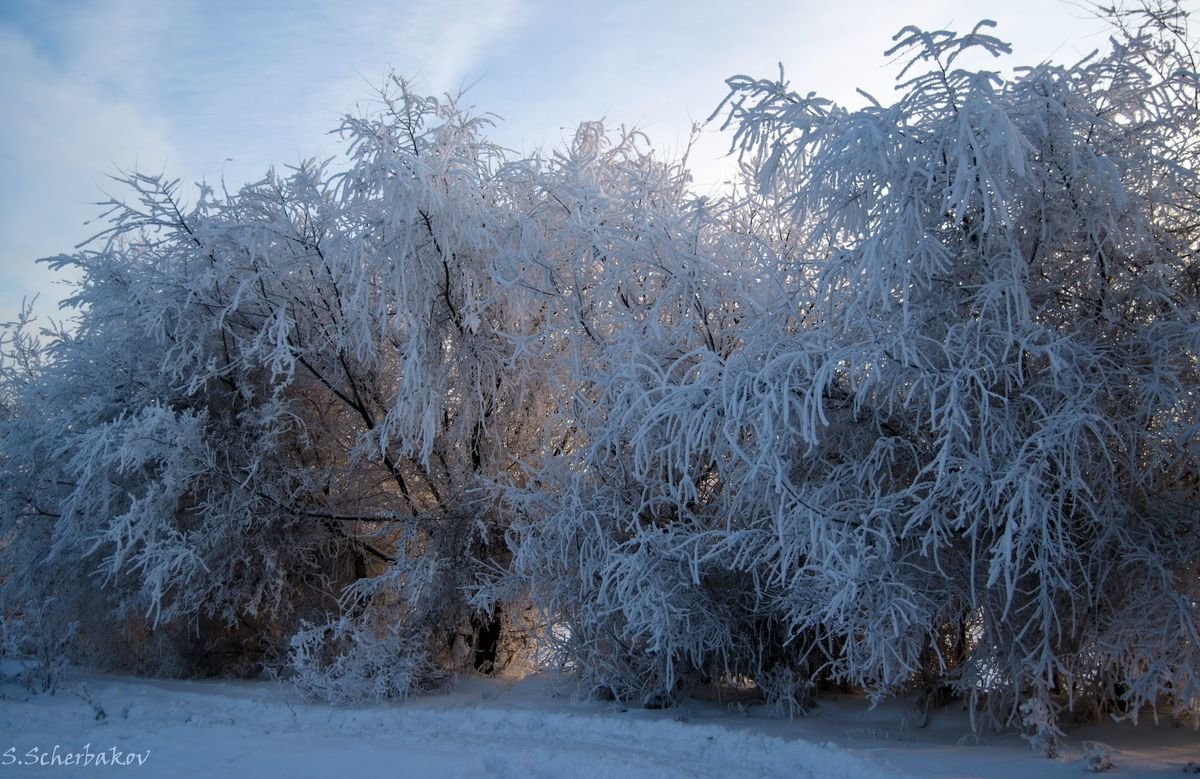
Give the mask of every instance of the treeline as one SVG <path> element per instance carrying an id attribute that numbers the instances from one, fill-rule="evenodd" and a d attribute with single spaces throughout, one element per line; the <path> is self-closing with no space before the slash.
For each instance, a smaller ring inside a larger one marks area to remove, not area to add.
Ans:
<path id="1" fill-rule="evenodd" d="M 828 685 L 852 685 L 878 695 L 945 689 L 1052 754 L 1065 715 L 1172 705 L 1176 715 L 1200 719 L 1200 257 L 1200 96 L 1186 14 L 1170 3 L 1112 13 L 1111 48 L 1070 66 L 1039 64 L 1008 77 L 958 66 L 964 53 L 1008 54 L 984 23 L 967 35 L 906 29 L 897 36 L 898 99 L 849 109 L 773 81 L 736 77 L 717 115 L 733 131 L 744 179 L 720 199 L 694 197 L 683 165 L 658 158 L 642 136 L 585 123 L 567 148 L 521 160 L 486 140 L 489 120 L 449 100 L 421 97 L 399 78 L 383 91 L 383 110 L 342 123 L 347 156 L 334 168 L 312 161 L 227 193 L 204 187 L 189 206 L 175 181 L 134 173 L 123 177 L 126 197 L 109 203 L 110 228 L 80 252 L 50 260 L 75 272 L 68 327 L 38 330 L 28 312 L 5 331 L 0 369 L 0 603 L 6 651 L 40 654 L 44 674 L 64 657 L 158 674 L 278 672 L 328 700 L 397 696 L 434 689 L 452 673 L 558 661 L 575 671 L 586 693 L 666 705 L 700 684 L 752 680 L 770 700 L 795 713 Z"/>

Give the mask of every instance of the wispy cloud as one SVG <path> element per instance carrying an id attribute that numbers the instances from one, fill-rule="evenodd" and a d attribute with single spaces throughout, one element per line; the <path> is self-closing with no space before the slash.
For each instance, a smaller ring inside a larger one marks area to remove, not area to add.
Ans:
<path id="1" fill-rule="evenodd" d="M 34 258 L 68 251 L 92 229 L 82 223 L 96 216 L 95 202 L 104 198 L 105 175 L 119 166 L 130 167 L 141 164 L 150 169 L 182 156 L 170 142 L 167 124 L 130 103 L 104 94 L 102 81 L 74 78 L 68 71 L 47 61 L 29 39 L 0 26 L 0 62 L 4 62 L 5 76 L 0 82 L 0 103 L 6 116 L 0 124 L 0 170 L 4 170 L 5 184 L 0 190 L 0 233 L 6 237 L 0 245 L 0 319 L 11 318 L 23 296 L 41 293 L 44 298 L 57 298 L 59 293 L 48 285 L 52 275 L 42 266 L 34 265 Z"/>
<path id="2" fill-rule="evenodd" d="M 0 192 L 0 229 L 7 238 L 0 248 L 0 321 L 11 317 L 23 295 L 41 292 L 44 298 L 58 298 L 43 267 L 33 265 L 34 258 L 70 250 L 93 229 L 82 223 L 97 216 L 108 174 L 131 167 L 192 180 L 227 177 L 232 186 L 262 174 L 268 165 L 331 152 L 338 116 L 381 84 L 389 66 L 417 76 L 428 90 L 455 90 L 494 40 L 522 18 L 519 0 L 420 0 L 353 4 L 353 8 L 312 0 L 258 3 L 91 0 L 72 4 L 67 12 L 20 3 L 11 14 L 0 14 L 0 61 L 6 72 L 0 83 L 0 164 L 8 180 Z"/>

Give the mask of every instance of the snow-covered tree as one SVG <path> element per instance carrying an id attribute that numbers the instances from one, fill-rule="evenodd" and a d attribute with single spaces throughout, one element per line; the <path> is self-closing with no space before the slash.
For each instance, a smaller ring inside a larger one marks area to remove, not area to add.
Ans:
<path id="1" fill-rule="evenodd" d="M 369 656 L 382 668 L 406 652 L 424 670 L 491 661 L 497 616 L 467 606 L 464 587 L 495 547 L 494 509 L 485 486 L 514 461 L 536 456 L 542 436 L 513 344 L 533 320 L 525 303 L 511 208 L 497 177 L 503 156 L 480 135 L 487 122 L 446 101 L 419 97 L 398 82 L 376 115 L 345 120 L 348 163 L 336 176 L 314 162 L 222 195 L 204 188 L 194 208 L 183 207 L 175 183 L 135 173 L 121 181 L 135 198 L 111 203 L 113 226 L 85 251 L 53 261 L 78 269 L 75 328 L 51 337 L 40 373 L 22 385 L 6 380 L 21 409 L 4 433 L 5 523 L 5 586 L 32 602 L 56 593 L 65 619 L 99 623 L 82 634 L 109 655 L 169 641 L 149 666 L 158 670 L 228 669 L 275 661 L 297 626 L 293 656 L 308 679 L 315 672 L 348 673 L 344 655 Z M 398 673 L 381 691 L 403 694 L 428 675 Z"/>
<path id="2" fill-rule="evenodd" d="M 1009 52 L 982 24 L 968 35 L 905 29 L 892 52 L 903 62 L 897 101 L 850 110 L 776 82 L 734 77 L 725 111 L 763 192 L 738 204 L 715 244 L 711 227 L 684 241 L 699 255 L 663 265 L 645 242 L 637 256 L 669 278 L 601 349 L 580 401 L 585 445 L 563 458 L 559 489 L 540 492 L 536 518 L 518 530 L 517 565 L 563 623 L 568 649 L 591 687 L 646 699 L 677 694 L 689 675 L 754 678 L 783 704 L 794 705 L 822 680 L 854 682 L 879 694 L 947 684 L 1004 723 L 1024 724 L 1050 750 L 1061 710 L 1118 705 L 1132 712 L 1165 696 L 1182 712 L 1200 708 L 1197 526 L 1198 398 L 1196 75 L 1181 16 L 1168 5 L 1114 39 L 1111 50 L 1070 66 L 1042 65 L 1009 75 L 964 67 L 966 58 Z M 709 274 L 695 291 L 686 284 L 685 266 Z M 738 228 L 749 223 L 768 228 L 740 241 Z M 749 211 L 766 203 L 779 211 L 756 220 Z"/>
<path id="3" fill-rule="evenodd" d="M 905 29 L 891 53 L 906 56 L 897 102 L 851 110 L 793 92 L 782 82 L 733 79 L 729 114 L 742 149 L 767 151 L 759 181 L 788 188 L 791 215 L 804 230 L 815 273 L 793 300 L 794 338 L 768 338 L 736 378 L 726 377 L 726 413 L 751 427 L 750 461 L 776 491 L 755 559 L 779 586 L 775 608 L 793 632 L 814 634 L 812 647 L 835 675 L 884 691 L 919 680 L 944 682 L 1014 721 L 1024 700 L 1040 737 L 1049 737 L 1058 708 L 1121 702 L 1133 711 L 1163 695 L 1194 714 L 1200 702 L 1194 668 L 1200 663 L 1196 492 L 1200 461 L 1197 357 L 1200 335 L 1197 289 L 1197 76 L 1178 13 L 1167 8 L 1113 41 L 1111 52 L 1065 67 L 1046 64 L 1009 76 L 962 67 L 960 57 L 1008 52 L 983 23 L 968 35 Z"/>
<path id="4" fill-rule="evenodd" d="M 647 699 L 671 686 L 688 657 L 698 656 L 731 615 L 714 602 L 681 591 L 674 581 L 682 572 L 677 562 L 658 558 L 677 533 L 692 534 L 713 483 L 711 466 L 676 473 L 655 447 L 699 448 L 703 431 L 689 429 L 690 419 L 664 437 L 658 432 L 631 440 L 631 428 L 660 414 L 659 404 L 673 400 L 664 391 L 673 383 L 708 375 L 713 365 L 735 350 L 744 313 L 739 301 L 756 282 L 750 261 L 718 210 L 689 196 L 687 170 L 655 159 L 634 133 L 608 137 L 600 126 L 584 126 L 569 151 L 554 158 L 539 177 L 555 252 L 569 271 L 561 297 L 571 379 L 557 414 L 570 437 L 552 444 L 545 466 L 509 492 L 510 504 L 521 519 L 514 525 L 514 572 L 555 629 L 551 636 L 588 691 Z M 704 425 L 701 406 L 691 405 L 695 420 Z M 676 593 L 688 603 L 673 604 Z"/>

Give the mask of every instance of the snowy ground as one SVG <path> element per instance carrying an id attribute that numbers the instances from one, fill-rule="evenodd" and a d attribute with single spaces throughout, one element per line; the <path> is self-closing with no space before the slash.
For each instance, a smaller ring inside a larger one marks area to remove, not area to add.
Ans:
<path id="1" fill-rule="evenodd" d="M 911 728 L 903 701 L 869 710 L 859 699 L 829 700 L 804 719 L 772 718 L 764 708 L 694 701 L 672 710 L 654 711 L 572 700 L 564 681 L 548 674 L 519 680 L 464 679 L 448 694 L 400 703 L 344 708 L 308 704 L 288 686 L 268 682 L 160 681 L 73 671 L 54 695 L 32 696 L 15 683 L 0 686 L 0 778 L 21 776 L 272 777 L 610 777 L 997 777 L 1079 777 L 1084 771 L 1084 741 L 1101 740 L 1116 750 L 1111 776 L 1181 776 L 1189 761 L 1200 761 L 1200 733 L 1163 724 L 1111 725 L 1069 731 L 1063 757 L 1050 761 L 1032 754 L 1015 735 L 987 735 L 976 743 L 961 712 L 939 712 L 925 729 Z"/>

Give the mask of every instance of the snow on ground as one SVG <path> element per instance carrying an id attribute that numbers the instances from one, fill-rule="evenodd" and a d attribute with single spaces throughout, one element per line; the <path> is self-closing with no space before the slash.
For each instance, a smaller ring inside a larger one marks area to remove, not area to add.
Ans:
<path id="1" fill-rule="evenodd" d="M 695 702 L 659 711 L 572 700 L 567 680 L 544 673 L 520 680 L 463 679 L 447 694 L 394 703 L 339 708 L 308 703 L 289 686 L 270 682 L 150 680 L 72 670 L 55 695 L 32 695 L 13 682 L 0 686 L 0 779 L 22 776 L 269 777 L 612 777 L 982 777 L 1077 777 L 1085 771 L 1084 741 L 1099 740 L 1114 748 L 1112 777 L 1180 776 L 1190 760 L 1200 762 L 1200 735 L 1191 729 L 1144 722 L 1138 727 L 1111 724 L 1070 731 L 1060 760 L 1040 759 L 1013 734 L 970 737 L 966 716 L 953 710 L 936 713 L 926 729 L 913 729 L 905 702 L 898 701 L 869 710 L 860 698 L 829 699 L 807 717 L 791 720 L 771 716 L 764 707 Z"/>

